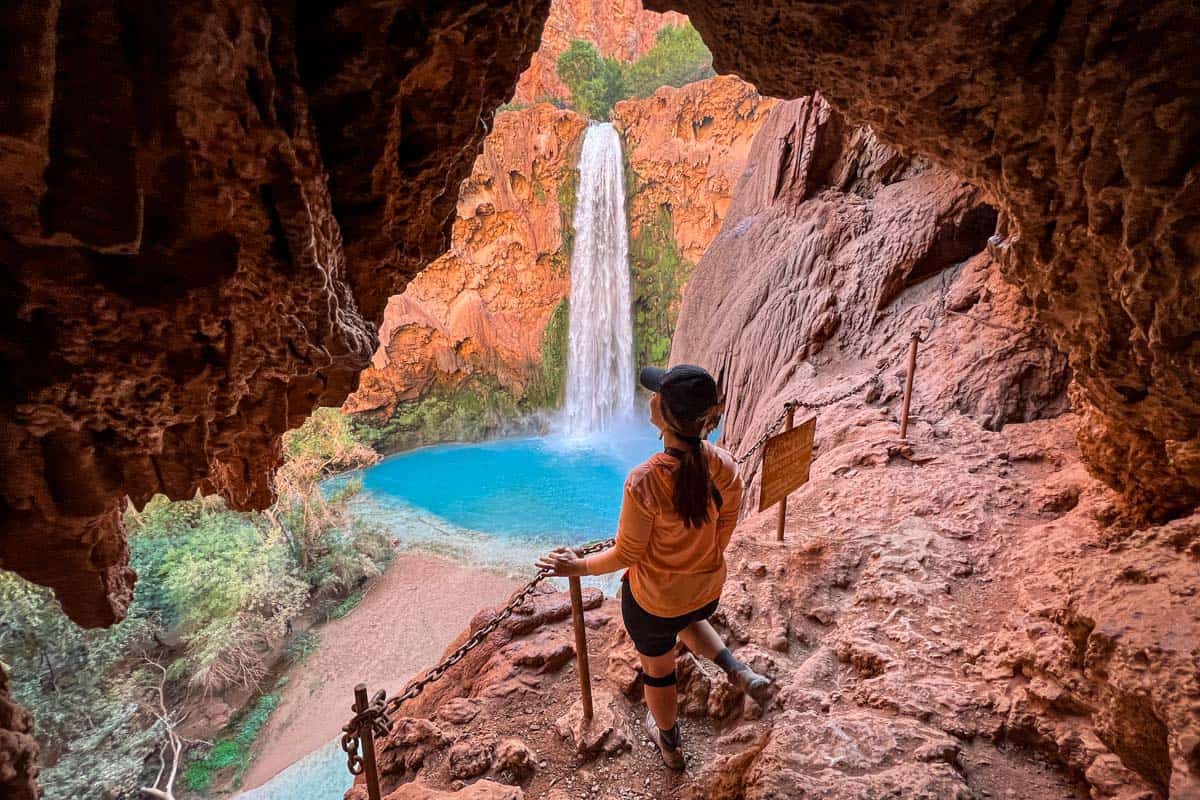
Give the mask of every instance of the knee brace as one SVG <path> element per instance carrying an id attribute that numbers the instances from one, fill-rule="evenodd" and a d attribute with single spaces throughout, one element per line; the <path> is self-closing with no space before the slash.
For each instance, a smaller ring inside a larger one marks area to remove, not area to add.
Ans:
<path id="1" fill-rule="evenodd" d="M 662 676 L 652 676 L 643 672 L 642 674 L 644 685 L 652 687 L 661 688 L 677 685 L 677 673 L 673 669 L 668 675 Z"/>

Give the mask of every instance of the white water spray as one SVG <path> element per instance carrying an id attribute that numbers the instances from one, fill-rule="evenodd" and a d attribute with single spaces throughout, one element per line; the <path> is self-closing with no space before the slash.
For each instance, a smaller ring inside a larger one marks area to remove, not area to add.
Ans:
<path id="1" fill-rule="evenodd" d="M 592 124 L 585 133 L 579 167 L 579 187 L 573 221 L 575 235 L 571 266 L 571 284 L 569 314 L 569 341 L 564 416 L 566 432 L 574 437 L 604 430 L 613 422 L 626 416 L 632 409 L 634 398 L 631 295 L 621 141 L 611 123 Z"/>

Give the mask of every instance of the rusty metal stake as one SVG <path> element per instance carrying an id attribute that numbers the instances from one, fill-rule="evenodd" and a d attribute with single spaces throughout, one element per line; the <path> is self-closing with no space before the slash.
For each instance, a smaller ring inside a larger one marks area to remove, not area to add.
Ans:
<path id="1" fill-rule="evenodd" d="M 779 502 L 776 537 L 779 542 L 784 541 L 784 534 L 787 506 L 787 498 L 786 496 Z M 789 403 L 785 405 L 785 412 L 786 418 L 784 430 L 785 432 L 793 429 L 795 407 Z"/>
<path id="2" fill-rule="evenodd" d="M 570 591 L 577 656 L 578 670 L 582 697 L 583 715 L 584 719 L 589 720 L 593 718 L 593 709 L 587 641 L 584 617 L 581 582 L 578 576 L 568 577 Z"/>
<path id="3" fill-rule="evenodd" d="M 358 731 L 362 747 L 362 757 L 367 784 L 369 800 L 382 800 L 375 754 L 372 725 L 368 722 Z M 369 701 L 366 685 L 360 683 L 355 688 L 355 714 L 361 713 L 369 707 Z"/>
<path id="4" fill-rule="evenodd" d="M 913 332 L 910 342 L 906 380 L 904 393 L 899 435 L 901 439 L 906 439 L 909 420 L 910 405 L 916 365 L 917 353 L 920 336 L 918 332 Z"/>

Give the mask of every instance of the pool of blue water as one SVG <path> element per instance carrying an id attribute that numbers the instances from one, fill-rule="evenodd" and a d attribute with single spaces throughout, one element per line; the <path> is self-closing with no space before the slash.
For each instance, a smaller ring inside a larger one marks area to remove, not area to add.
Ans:
<path id="1" fill-rule="evenodd" d="M 574 543 L 613 535 L 618 517 L 624 480 L 629 470 L 658 449 L 657 431 L 648 425 L 629 424 L 610 434 L 583 439 L 552 437 L 508 439 L 475 444 L 454 444 L 424 448 L 387 459 L 363 472 L 363 490 L 378 502 L 416 507 L 457 527 L 505 538 L 521 538 L 540 541 L 551 539 Z"/>

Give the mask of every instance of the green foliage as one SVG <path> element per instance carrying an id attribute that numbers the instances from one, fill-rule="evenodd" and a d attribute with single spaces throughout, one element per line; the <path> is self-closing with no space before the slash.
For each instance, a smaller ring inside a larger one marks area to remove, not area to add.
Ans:
<path id="1" fill-rule="evenodd" d="M 54 754 L 57 758 L 42 772 L 47 800 L 86 796 L 98 786 L 117 789 L 132 785 L 140 772 L 149 748 L 153 748 L 154 736 L 147 731 L 149 724 L 137 711 L 142 692 L 137 670 L 130 666 L 132 655 L 144 651 L 153 641 L 154 621 L 136 606 L 126 621 L 106 630 L 83 630 L 67 619 L 50 590 L 29 583 L 11 573 L 0 571 L 0 658 L 10 669 L 14 699 L 34 714 L 43 755 Z"/>
<path id="2" fill-rule="evenodd" d="M 672 215 L 669 207 L 663 205 L 653 223 L 644 225 L 630 243 L 630 257 L 633 285 L 635 363 L 665 365 L 670 353 L 671 341 L 678 315 L 680 296 L 694 266 L 679 253 L 674 239 Z"/>
<path id="3" fill-rule="evenodd" d="M 454 441 L 480 441 L 503 430 L 507 423 L 532 408 L 528 399 L 515 397 L 510 390 L 499 385 L 493 376 L 477 375 L 473 380 L 454 391 L 439 392 L 418 400 L 398 404 L 390 417 L 384 420 L 366 414 L 356 421 L 361 435 L 379 452 L 396 452 L 439 442 Z"/>
<path id="4" fill-rule="evenodd" d="M 232 770 L 232 785 L 238 786 L 251 761 L 251 751 L 255 740 L 280 702 L 280 694 L 274 693 L 261 696 L 252 708 L 233 725 L 232 733 L 218 740 L 205 757 L 192 759 L 188 764 L 184 773 L 184 784 L 189 790 L 201 793 L 210 791 L 214 783 L 216 774 L 225 770 Z"/>
<path id="5" fill-rule="evenodd" d="M 542 360 L 538 377 L 531 386 L 529 392 L 529 401 L 534 407 L 555 408 L 559 405 L 565 384 L 569 338 L 569 298 L 564 298 L 554 310 L 543 332 L 540 349 Z"/>
<path id="6" fill-rule="evenodd" d="M 580 113 L 592 119 L 608 120 L 614 105 L 623 99 L 648 96 L 661 86 L 681 86 L 713 75 L 711 54 L 694 28 L 689 24 L 661 29 L 651 50 L 632 64 L 601 56 L 593 43 L 583 40 L 573 40 L 557 61 L 556 68 L 560 78 L 570 91 L 572 105 Z"/>
<path id="7" fill-rule="evenodd" d="M 328 613 L 328 619 L 332 620 L 341 619 L 345 617 L 355 609 L 361 602 L 364 597 L 363 592 L 355 592 L 345 599 Z"/>
<path id="8" fill-rule="evenodd" d="M 661 29 L 657 34 L 655 46 L 628 68 L 624 78 L 629 97 L 646 97 L 662 86 L 678 87 L 713 76 L 712 55 L 693 26 L 689 23 L 681 26 L 672 26 Z"/>

